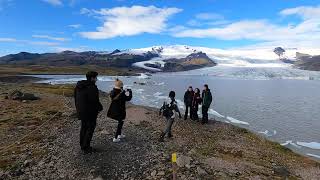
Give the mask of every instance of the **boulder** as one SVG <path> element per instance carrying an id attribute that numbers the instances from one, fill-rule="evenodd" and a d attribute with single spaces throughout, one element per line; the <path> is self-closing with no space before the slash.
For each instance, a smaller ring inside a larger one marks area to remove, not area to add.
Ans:
<path id="1" fill-rule="evenodd" d="M 177 161 L 177 165 L 180 167 L 190 167 L 191 158 L 187 156 L 181 155 L 179 157 L 178 155 Z"/>
<path id="2" fill-rule="evenodd" d="M 8 96 L 8 99 L 14 100 L 18 100 L 22 101 L 27 100 L 25 101 L 29 100 L 34 101 L 32 100 L 36 100 L 40 99 L 33 94 L 29 93 L 22 93 L 22 92 L 18 90 L 13 90 L 15 91 L 10 92 Z"/>

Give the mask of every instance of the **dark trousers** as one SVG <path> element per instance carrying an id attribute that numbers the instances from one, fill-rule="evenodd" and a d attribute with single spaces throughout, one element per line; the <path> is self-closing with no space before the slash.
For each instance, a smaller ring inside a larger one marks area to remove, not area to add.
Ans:
<path id="1" fill-rule="evenodd" d="M 118 136 L 119 135 L 121 135 L 121 133 L 124 122 L 123 120 L 119 120 L 118 123 L 117 130 L 115 136 L 116 139 Z"/>
<path id="2" fill-rule="evenodd" d="M 190 116 L 191 114 L 191 106 L 190 105 L 186 105 L 185 113 L 184 118 L 186 120 L 188 116 L 189 110 L 190 112 Z"/>
<path id="3" fill-rule="evenodd" d="M 202 123 L 208 123 L 208 113 L 209 107 L 203 106 L 202 107 Z"/>
<path id="4" fill-rule="evenodd" d="M 171 133 L 173 122 L 174 124 L 174 119 L 172 118 L 167 118 L 167 121 L 165 131 L 163 132 L 165 136 L 166 134 L 170 135 L 173 133 Z"/>
<path id="5" fill-rule="evenodd" d="M 96 125 L 96 118 L 91 118 L 93 119 L 87 119 L 81 120 L 80 140 L 80 145 L 82 150 L 88 149 L 90 147 L 90 143 L 92 139 L 93 135 Z"/>
<path id="6" fill-rule="evenodd" d="M 198 114 L 198 108 L 194 107 L 192 108 L 191 109 L 191 114 L 190 112 L 191 116 L 190 114 L 192 120 L 198 120 L 199 119 Z"/>

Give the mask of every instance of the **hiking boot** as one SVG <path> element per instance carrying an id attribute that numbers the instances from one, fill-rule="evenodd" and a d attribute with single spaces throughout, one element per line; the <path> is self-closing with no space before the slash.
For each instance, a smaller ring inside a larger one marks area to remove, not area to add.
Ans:
<path id="1" fill-rule="evenodd" d="M 164 142 L 165 133 L 163 133 L 160 135 L 159 142 Z"/>
<path id="2" fill-rule="evenodd" d="M 120 138 L 113 138 L 113 142 L 116 143 L 120 142 Z"/>
<path id="3" fill-rule="evenodd" d="M 96 150 L 94 148 L 90 147 L 86 148 L 83 148 L 81 149 L 84 154 L 90 154 L 94 152 L 96 152 Z"/>
<path id="4" fill-rule="evenodd" d="M 125 135 L 121 134 L 122 135 L 118 135 L 118 139 L 122 139 L 126 137 Z"/>

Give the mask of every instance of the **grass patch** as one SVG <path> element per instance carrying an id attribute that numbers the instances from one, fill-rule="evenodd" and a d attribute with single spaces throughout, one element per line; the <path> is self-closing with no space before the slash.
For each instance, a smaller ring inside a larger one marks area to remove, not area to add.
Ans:
<path id="1" fill-rule="evenodd" d="M 74 85 L 54 85 L 40 84 L 36 84 L 31 87 L 37 91 L 47 93 L 59 95 L 63 95 L 67 97 L 73 97 L 74 93 Z"/>
<path id="2" fill-rule="evenodd" d="M 280 144 L 276 142 L 271 142 L 272 146 L 277 150 L 283 153 L 291 153 L 294 152 L 290 149 L 284 146 L 283 146 Z"/>
<path id="3" fill-rule="evenodd" d="M 140 71 L 136 69 L 126 68 L 121 68 L 103 67 L 94 65 L 78 66 L 66 66 L 62 67 L 56 66 L 32 65 L 26 66 L 10 65 L 4 65 L 0 67 L 0 74 L 8 74 L 12 75 L 21 74 L 85 74 L 86 72 L 94 70 L 95 71 L 102 75 L 116 75 L 120 76 L 135 75 L 140 72 Z"/>

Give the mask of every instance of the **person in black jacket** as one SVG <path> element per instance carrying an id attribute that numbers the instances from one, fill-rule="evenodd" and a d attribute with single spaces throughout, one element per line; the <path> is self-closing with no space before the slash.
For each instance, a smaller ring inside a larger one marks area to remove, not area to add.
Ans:
<path id="1" fill-rule="evenodd" d="M 192 101 L 193 99 L 194 92 L 192 88 L 192 86 L 189 86 L 188 90 L 186 91 L 184 95 L 185 111 L 184 120 L 186 120 L 188 116 L 188 112 L 190 111 L 191 112 Z"/>
<path id="2" fill-rule="evenodd" d="M 132 93 L 131 89 L 125 90 L 123 90 L 123 82 L 117 79 L 115 82 L 115 86 L 111 92 L 110 91 L 110 96 L 112 101 L 109 108 L 107 115 L 108 117 L 118 121 L 118 125 L 117 130 L 114 137 L 113 142 L 119 142 L 120 140 L 121 139 L 125 137 L 126 136 L 122 134 L 122 129 L 124 122 L 125 117 L 126 119 L 126 101 L 130 101 L 132 98 Z"/>
<path id="3" fill-rule="evenodd" d="M 208 123 L 208 111 L 212 102 L 212 94 L 206 83 L 204 86 L 204 89 L 202 93 L 202 117 L 203 115 L 202 120 L 202 124 L 204 124 Z"/>
<path id="4" fill-rule="evenodd" d="M 196 88 L 194 92 L 193 101 L 192 100 L 191 115 L 191 119 L 197 121 L 199 120 L 198 113 L 199 105 L 202 104 L 202 100 L 199 88 Z"/>
<path id="5" fill-rule="evenodd" d="M 90 144 L 96 125 L 97 116 L 99 112 L 103 110 L 102 104 L 100 103 L 99 96 L 99 90 L 95 84 L 97 80 L 98 73 L 91 71 L 86 74 L 86 80 L 79 81 L 76 86 L 74 90 L 74 94 L 75 104 L 77 112 L 78 117 L 81 121 L 80 142 L 81 150 L 85 152 L 85 153 L 89 153 L 93 150 Z"/>

